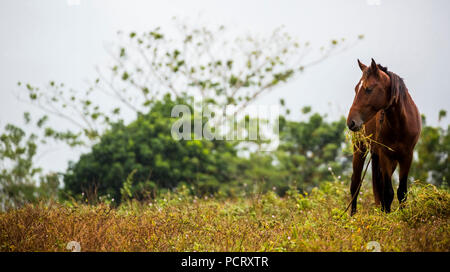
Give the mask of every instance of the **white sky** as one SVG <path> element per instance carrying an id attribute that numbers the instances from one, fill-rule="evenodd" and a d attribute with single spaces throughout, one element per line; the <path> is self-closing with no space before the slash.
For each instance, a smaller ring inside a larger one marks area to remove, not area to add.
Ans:
<path id="1" fill-rule="evenodd" d="M 309 41 L 317 48 L 335 38 L 352 39 L 363 33 L 366 38 L 353 48 L 316 66 L 312 67 L 294 81 L 261 98 L 260 103 L 269 104 L 283 97 L 292 112 L 297 113 L 304 105 L 312 105 L 315 112 L 328 113 L 331 119 L 346 115 L 354 97 L 354 87 L 361 76 L 356 61 L 357 57 L 367 64 L 371 57 L 404 78 L 407 86 L 420 111 L 427 116 L 428 124 L 436 125 L 439 108 L 450 111 L 450 78 L 448 68 L 450 57 L 450 1 L 372 0 L 318 0 L 314 1 L 260 0 L 230 0 L 224 1 L 204 0 L 175 1 L 101 0 L 79 0 L 79 5 L 68 5 L 76 0 L 0 0 L 0 128 L 9 122 L 20 123 L 23 111 L 29 110 L 29 105 L 18 102 L 12 94 L 18 81 L 29 82 L 38 85 L 53 80 L 63 82 L 75 88 L 85 87 L 85 80 L 95 79 L 95 66 L 105 65 L 110 60 L 104 49 L 106 44 L 117 41 L 116 30 L 142 31 L 169 24 L 172 16 L 184 17 L 195 20 L 201 14 L 201 22 L 227 25 L 229 29 L 243 29 L 253 32 L 264 32 L 284 24 L 288 32 L 304 41 Z M 46 169 L 65 170 L 68 159 L 77 159 L 79 153 L 58 146 L 39 161 Z M 448 117 L 439 124 L 448 126 L 450 118 Z M 377 2 L 381 5 L 369 5 Z"/>

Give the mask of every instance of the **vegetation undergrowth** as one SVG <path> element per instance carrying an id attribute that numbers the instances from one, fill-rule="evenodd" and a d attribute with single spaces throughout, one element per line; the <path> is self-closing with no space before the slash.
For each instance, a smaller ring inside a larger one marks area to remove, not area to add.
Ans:
<path id="1" fill-rule="evenodd" d="M 182 187 L 151 202 L 144 203 L 130 200 L 115 208 L 106 203 L 90 205 L 71 202 L 61 203 L 28 205 L 18 209 L 0 213 L 0 251 L 66 251 L 67 242 L 76 241 L 80 243 L 82 251 L 371 251 L 366 245 L 371 241 L 379 242 L 382 251 L 450 251 L 450 195 L 448 189 L 439 189 L 433 186 L 416 183 L 410 186 L 407 203 L 403 209 L 398 208 L 398 202 L 394 201 L 393 212 L 387 215 L 374 205 L 371 187 L 366 184 L 362 186 L 357 214 L 352 217 L 341 213 L 349 200 L 348 186 L 340 181 L 323 183 L 309 193 L 300 194 L 296 189 L 289 190 L 284 198 L 275 193 L 255 194 L 245 198 L 225 198 L 214 196 L 200 198 L 191 195 L 186 187 Z"/>

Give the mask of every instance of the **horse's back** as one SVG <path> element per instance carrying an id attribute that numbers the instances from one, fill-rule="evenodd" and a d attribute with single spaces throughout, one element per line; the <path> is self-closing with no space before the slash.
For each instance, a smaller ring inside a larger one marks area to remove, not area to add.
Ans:
<path id="1" fill-rule="evenodd" d="M 408 102 L 406 106 L 405 104 L 405 108 L 407 119 L 407 124 L 406 128 L 407 128 L 409 133 L 413 139 L 414 143 L 413 142 L 414 146 L 417 142 L 419 138 L 421 132 L 422 124 L 422 119 L 420 114 L 418 108 L 408 92 L 407 93 L 407 100 Z"/>

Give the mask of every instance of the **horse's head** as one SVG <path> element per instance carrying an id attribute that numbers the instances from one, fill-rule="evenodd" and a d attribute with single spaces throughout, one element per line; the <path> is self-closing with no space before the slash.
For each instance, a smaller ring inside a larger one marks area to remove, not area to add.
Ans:
<path id="1" fill-rule="evenodd" d="M 358 60 L 359 66 L 363 73 L 361 78 L 355 88 L 355 97 L 347 118 L 347 125 L 351 131 L 358 131 L 364 123 L 370 120 L 379 110 L 387 108 L 391 104 L 390 79 L 389 75 L 378 66 L 372 58 L 371 66 L 366 66 Z"/>

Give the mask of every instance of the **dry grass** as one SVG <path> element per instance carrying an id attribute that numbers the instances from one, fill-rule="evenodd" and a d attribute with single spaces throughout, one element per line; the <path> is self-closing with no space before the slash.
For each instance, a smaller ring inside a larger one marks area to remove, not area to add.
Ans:
<path id="1" fill-rule="evenodd" d="M 375 140 L 373 134 L 367 134 L 366 131 L 365 126 L 364 124 L 360 130 L 355 132 L 350 130 L 347 130 L 345 135 L 345 139 L 348 144 L 349 144 L 350 150 L 352 154 L 356 151 L 361 152 L 367 155 L 371 149 L 372 144 L 373 145 L 377 145 L 382 146 L 386 148 L 391 151 L 395 151 L 390 147 L 385 145 Z"/>
<path id="2" fill-rule="evenodd" d="M 363 186 L 359 204 L 359 212 L 353 217 L 346 216 L 339 217 L 349 199 L 347 186 L 340 182 L 325 183 L 308 195 L 302 195 L 292 190 L 287 197 L 281 198 L 273 193 L 258 195 L 245 199 L 221 199 L 213 198 L 203 199 L 193 198 L 185 192 L 172 193 L 150 204 L 131 202 L 114 209 L 105 204 L 94 206 L 75 204 L 30 205 L 19 209 L 0 214 L 0 251 L 67 251 L 66 246 L 69 241 L 79 241 L 82 251 L 367 251 L 367 243 L 374 240 L 381 244 L 381 251 L 450 251 L 450 195 L 448 191 L 437 189 L 430 185 L 413 185 L 409 193 L 406 208 L 399 210 L 394 207 L 394 212 L 386 215 L 373 206 L 373 199 L 369 186 Z"/>

